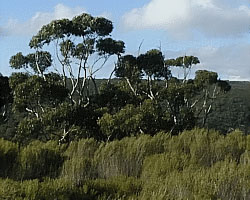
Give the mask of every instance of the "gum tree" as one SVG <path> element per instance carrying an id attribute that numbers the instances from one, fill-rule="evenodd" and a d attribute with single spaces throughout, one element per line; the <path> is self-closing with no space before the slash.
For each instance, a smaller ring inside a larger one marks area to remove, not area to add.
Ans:
<path id="1" fill-rule="evenodd" d="M 63 140 L 77 130 L 84 127 L 88 119 L 95 118 L 94 107 L 92 110 L 91 101 L 91 96 L 99 92 L 95 80 L 95 75 L 106 63 L 111 56 L 120 56 L 124 51 L 124 42 L 115 40 L 111 38 L 111 33 L 113 29 L 113 25 L 111 21 L 102 17 L 94 17 L 88 14 L 84 13 L 71 19 L 73 20 L 65 19 L 55 20 L 48 24 L 43 26 L 36 35 L 34 35 L 30 41 L 29 46 L 35 52 L 25 55 L 20 52 L 10 58 L 10 66 L 15 69 L 21 69 L 27 73 L 14 73 L 10 79 L 12 89 L 14 96 L 14 102 L 13 107 L 15 111 L 28 112 L 27 117 L 19 124 L 17 132 L 21 134 L 30 134 L 32 139 L 39 138 L 43 135 L 47 138 L 54 138 L 48 134 L 55 134 L 58 139 Z M 77 122 L 70 119 L 79 118 L 79 112 L 90 113 L 88 117 L 81 117 Z M 94 94 L 91 91 L 90 85 L 94 86 Z M 49 118 L 53 115 L 53 120 Z M 46 121 L 52 123 L 45 123 Z"/>
<path id="2" fill-rule="evenodd" d="M 175 59 L 167 59 L 165 62 L 166 65 L 170 67 L 178 67 L 183 69 L 183 82 L 187 81 L 188 76 L 190 73 L 193 66 L 200 63 L 198 57 L 192 56 L 180 56 L 182 57 L 178 57 Z"/>
<path id="3" fill-rule="evenodd" d="M 89 87 L 90 81 L 94 84 L 96 93 L 98 91 L 95 82 L 95 73 L 101 69 L 105 64 L 110 56 L 115 55 L 119 56 L 120 54 L 124 52 L 124 42 L 113 40 L 110 36 L 113 29 L 112 22 L 102 17 L 94 17 L 85 13 L 75 17 L 72 20 L 66 19 L 55 20 L 41 28 L 39 32 L 34 36 L 32 38 L 29 44 L 30 48 L 35 50 L 35 53 L 28 54 L 27 56 L 22 55 L 22 53 L 18 53 L 10 59 L 10 65 L 12 68 L 19 69 L 24 68 L 25 70 L 32 69 L 34 73 L 42 77 L 46 80 L 45 72 L 48 71 L 49 67 L 53 66 L 53 71 L 57 73 L 61 76 L 63 86 L 69 89 L 70 91 L 68 95 L 71 101 L 80 105 L 88 100 L 89 96 Z M 48 45 L 50 50 L 54 48 L 56 57 L 52 59 L 51 55 L 48 51 L 44 51 Z"/>
<path id="4" fill-rule="evenodd" d="M 115 74 L 117 77 L 125 79 L 128 85 L 132 92 L 136 96 L 142 94 L 146 96 L 146 98 L 150 98 L 151 100 L 155 99 L 158 94 L 156 88 L 158 87 L 157 80 L 164 80 L 168 81 L 171 76 L 171 73 L 168 66 L 165 65 L 164 58 L 162 52 L 156 49 L 148 50 L 145 54 L 141 54 L 137 57 L 130 55 L 125 55 L 119 59 L 115 70 Z M 142 83 L 145 83 L 142 79 L 146 80 L 146 85 Z"/>
<path id="5" fill-rule="evenodd" d="M 132 93 L 140 99 L 139 107 L 141 107 L 146 99 L 150 99 L 152 103 L 157 105 L 159 109 L 158 113 L 159 117 L 158 122 L 164 121 L 164 125 L 159 128 L 172 133 L 176 134 L 185 129 L 191 129 L 198 124 L 198 120 L 202 119 L 201 126 L 205 126 L 208 116 L 211 112 L 213 103 L 219 95 L 230 90 L 230 86 L 227 82 L 219 80 L 217 73 L 204 70 L 198 70 L 194 80 L 188 80 L 187 78 L 192 67 L 200 62 L 198 58 L 194 56 L 179 57 L 175 59 L 164 60 L 162 53 L 158 50 L 153 49 L 136 57 L 129 55 L 123 56 L 118 62 L 115 75 L 120 78 L 125 79 Z M 178 79 L 172 76 L 170 69 L 170 67 L 181 67 L 184 71 L 184 75 L 183 79 Z M 163 80 L 167 83 L 165 84 L 161 81 Z"/>

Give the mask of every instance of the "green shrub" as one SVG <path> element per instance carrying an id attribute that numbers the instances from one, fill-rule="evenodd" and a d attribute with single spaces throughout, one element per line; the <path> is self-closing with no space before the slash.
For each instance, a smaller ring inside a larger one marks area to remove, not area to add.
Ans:
<path id="1" fill-rule="evenodd" d="M 215 131 L 202 129 L 195 129 L 191 131 L 185 131 L 176 137 L 165 133 L 159 133 L 154 136 L 144 135 L 124 138 L 116 141 L 99 143 L 93 139 L 85 139 L 60 146 L 55 142 L 44 143 L 37 141 L 31 143 L 25 147 L 21 147 L 20 154 L 16 144 L 0 139 L 0 158 L 5 161 L 7 168 L 1 166 L 5 174 L 21 174 L 15 178 L 22 179 L 22 183 L 8 179 L 0 179 L 0 199 L 51 200 L 58 199 L 62 200 L 95 199 L 101 200 L 112 199 L 140 200 L 191 199 L 247 199 L 250 195 L 250 137 L 244 135 L 239 131 L 235 131 L 225 136 Z M 10 158 L 13 164 L 8 163 L 6 158 Z M 8 169 L 14 169 L 12 173 Z"/>
<path id="2" fill-rule="evenodd" d="M 20 183 L 9 179 L 0 179 L 0 199 L 9 200 L 13 200 L 13 199 L 18 200 L 22 200 L 24 199 L 20 197 L 22 196 L 18 194 L 22 193 L 21 192 Z"/>
<path id="3" fill-rule="evenodd" d="M 157 154 L 150 156 L 146 157 L 143 164 L 143 168 L 141 177 L 143 181 L 147 181 L 148 179 L 152 179 L 157 180 L 164 179 L 172 173 L 176 171 L 182 171 L 190 166 L 190 156 L 186 154 L 180 154 L 180 155 L 173 152 L 174 153 L 169 153 Z"/>
<path id="4" fill-rule="evenodd" d="M 125 138 L 119 141 L 115 141 L 105 144 L 103 143 L 96 152 L 94 160 L 99 178 L 108 178 L 118 176 L 130 176 L 139 177 L 141 173 L 142 165 L 145 157 L 154 154 L 164 152 L 164 148 L 165 142 L 169 137 L 169 135 L 165 134 L 166 135 L 160 134 L 157 136 L 152 137 L 148 135 L 142 135 L 138 137 L 133 137 Z"/>
<path id="5" fill-rule="evenodd" d="M 92 161 L 94 156 L 95 151 L 99 148 L 99 143 L 93 139 L 82 139 L 82 140 L 75 142 L 70 143 L 69 147 L 67 149 L 64 154 L 66 158 L 62 168 L 61 177 L 68 179 L 74 184 L 78 185 L 85 181 L 87 179 L 91 179 L 96 177 L 96 171 Z"/>
<path id="6" fill-rule="evenodd" d="M 225 136 L 220 138 L 219 140 L 214 143 L 215 149 L 214 155 L 216 155 L 217 159 L 218 160 L 222 161 L 226 159 L 224 158 L 228 158 L 237 162 L 239 162 L 241 156 L 245 151 L 247 144 L 246 140 L 246 136 L 244 136 L 242 132 L 238 131 L 234 131 Z"/>
<path id="7" fill-rule="evenodd" d="M 31 180 L 20 182 L 13 181 L 8 179 L 2 180 L 0 178 L 0 199 L 13 200 L 56 200 L 54 199 L 61 200 L 89 200 L 94 199 L 94 195 L 88 195 L 82 187 L 73 187 L 68 180 L 64 179 L 46 179 L 45 181 L 41 182 L 36 179 L 35 180 Z"/>
<path id="8" fill-rule="evenodd" d="M 18 145 L 14 143 L 0 138 L 0 177 L 6 177 L 13 178 L 15 177 L 17 172 L 16 169 L 17 165 L 18 149 Z"/>
<path id="9" fill-rule="evenodd" d="M 68 179 L 66 180 L 70 180 L 71 184 L 76 185 L 81 185 L 85 180 L 94 178 L 95 176 L 95 170 L 90 159 L 86 158 L 82 158 L 72 157 L 74 158 L 65 161 L 63 165 L 61 176 L 62 177 Z"/>
<path id="10" fill-rule="evenodd" d="M 112 199 L 137 199 L 142 188 L 141 187 L 141 181 L 133 177 L 126 177 L 120 176 L 122 177 L 117 177 L 106 180 L 107 179 L 99 179 L 92 181 L 88 184 L 89 189 L 93 195 L 94 193 L 96 198 L 97 199 L 101 200 Z"/>
<path id="11" fill-rule="evenodd" d="M 88 139 L 82 139 L 78 141 L 72 142 L 71 142 L 69 146 L 65 152 L 64 155 L 68 158 L 76 157 L 81 158 L 81 157 L 88 158 L 93 158 L 96 150 L 97 150 L 100 144 L 95 140 L 92 138 Z"/>
<path id="12" fill-rule="evenodd" d="M 57 144 L 54 142 L 43 143 L 39 141 L 34 141 L 27 146 L 22 149 L 19 160 L 20 164 L 19 168 L 20 172 L 20 179 L 36 179 L 36 178 L 40 179 L 44 177 L 56 177 L 59 173 L 60 168 L 63 162 L 63 158 L 59 152 Z"/>

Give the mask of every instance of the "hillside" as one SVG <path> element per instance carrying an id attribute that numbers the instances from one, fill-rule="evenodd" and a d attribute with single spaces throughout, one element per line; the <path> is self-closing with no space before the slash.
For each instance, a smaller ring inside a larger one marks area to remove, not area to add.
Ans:
<path id="1" fill-rule="evenodd" d="M 213 128 L 219 130 L 223 132 L 229 132 L 233 129 L 237 129 L 238 128 L 245 132 L 250 133 L 250 118 L 249 120 L 250 114 L 250 82 L 240 81 L 230 81 L 231 89 L 229 92 L 221 96 L 216 100 L 213 111 L 209 116 L 208 121 L 208 128 Z"/>

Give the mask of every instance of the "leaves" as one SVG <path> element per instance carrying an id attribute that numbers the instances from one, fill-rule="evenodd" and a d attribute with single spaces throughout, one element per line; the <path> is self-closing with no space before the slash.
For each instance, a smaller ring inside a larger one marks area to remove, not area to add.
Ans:
<path id="1" fill-rule="evenodd" d="M 151 76 L 157 77 L 157 78 L 162 76 L 165 72 L 164 65 L 164 58 L 161 51 L 154 49 L 152 49 L 146 53 L 139 56 L 138 55 L 137 61 L 139 68 L 143 70 L 144 71 L 146 75 Z"/>
<path id="2" fill-rule="evenodd" d="M 25 55 L 24 57 L 20 51 L 19 53 L 18 53 L 10 58 L 10 62 L 9 62 L 11 67 L 15 69 L 27 68 L 28 66 L 27 67 L 28 63 L 28 58 L 25 57 Z"/>
<path id="3" fill-rule="evenodd" d="M 36 53 L 32 53 L 27 55 L 27 56 L 22 55 L 22 53 L 20 52 L 15 55 L 11 57 L 9 62 L 11 67 L 15 69 L 20 69 L 24 68 L 25 69 L 30 68 L 37 74 L 43 74 L 52 64 L 52 60 L 51 55 L 49 52 L 45 51 L 37 51 Z"/>
<path id="4" fill-rule="evenodd" d="M 19 111 L 24 111 L 28 109 L 34 111 L 34 113 L 42 112 L 43 108 L 47 106 L 52 107 L 65 100 L 67 96 L 67 89 L 62 86 L 61 79 L 57 76 L 50 74 L 46 75 L 47 79 L 46 82 L 42 77 L 36 76 L 29 76 L 22 74 L 14 74 L 10 79 L 10 85 L 14 92 L 14 99 L 13 106 L 14 110 Z"/>
<path id="5" fill-rule="evenodd" d="M 206 70 L 200 70 L 196 71 L 196 73 L 195 80 L 194 80 L 197 85 L 203 87 L 207 85 L 211 85 L 216 83 L 217 82 L 218 74 L 215 72 L 210 72 Z"/>
<path id="6" fill-rule="evenodd" d="M 137 64 L 137 58 L 131 55 L 126 55 L 121 57 L 120 57 L 117 63 L 115 71 L 115 75 L 118 77 L 123 77 L 127 78 L 133 82 L 138 81 L 142 76 L 142 72 Z"/>
<path id="7" fill-rule="evenodd" d="M 71 33 L 72 26 L 72 22 L 70 20 L 66 19 L 61 19 L 63 20 L 55 20 L 48 24 L 43 26 L 37 35 L 33 36 L 29 44 L 30 48 L 42 48 L 45 44 L 49 45 L 53 40 L 60 38 L 64 38 L 65 36 L 69 36 Z"/>
<path id="8" fill-rule="evenodd" d="M 106 38 L 104 39 L 100 39 L 97 43 L 97 49 L 100 55 L 105 54 L 112 55 L 116 54 L 118 55 L 122 53 L 124 53 L 124 42 L 122 41 L 116 41 L 111 38 Z"/>

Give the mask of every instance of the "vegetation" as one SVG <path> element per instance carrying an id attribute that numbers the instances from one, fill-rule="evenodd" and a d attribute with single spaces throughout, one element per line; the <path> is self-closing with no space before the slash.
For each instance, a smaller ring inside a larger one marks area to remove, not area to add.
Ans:
<path id="1" fill-rule="evenodd" d="M 134 137 L 128 137 L 110 142 L 99 142 L 93 139 L 83 139 L 73 142 L 68 145 L 59 146 L 53 142 L 42 143 L 38 140 L 26 146 L 18 148 L 15 143 L 1 140 L 0 150 L 1 168 L 4 160 L 5 173 L 1 173 L 0 186 L 0 193 L 1 199 L 113 199 L 237 199 L 247 199 L 250 193 L 249 162 L 250 138 L 239 131 L 232 132 L 225 136 L 215 131 L 210 131 L 203 129 L 195 129 L 191 131 L 185 131 L 177 136 L 162 132 L 153 136 L 145 135 Z"/>
<path id="2" fill-rule="evenodd" d="M 33 53 L 24 55 L 20 52 L 10 58 L 10 67 L 21 71 L 14 73 L 9 77 L 0 77 L 0 114 L 0 199 L 132 199 L 246 199 L 250 196 L 249 162 L 250 140 L 249 135 L 249 93 L 245 92 L 250 88 L 249 83 L 245 83 L 244 88 L 239 88 L 239 84 L 220 80 L 216 72 L 197 70 L 193 79 L 187 79 L 190 70 L 201 61 L 195 56 L 186 56 L 166 60 L 160 50 L 152 49 L 137 56 L 125 54 L 125 44 L 110 37 L 113 27 L 112 22 L 102 17 L 94 17 L 85 13 L 70 20 L 66 19 L 56 20 L 44 26 L 31 40 L 29 45 Z M 95 73 L 102 68 L 111 56 L 117 57 L 117 61 L 109 79 L 105 80 L 95 80 Z M 171 72 L 172 67 L 179 67 L 183 69 L 183 79 L 177 79 Z M 48 50 L 55 48 L 56 55 L 54 59 Z"/>

